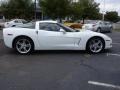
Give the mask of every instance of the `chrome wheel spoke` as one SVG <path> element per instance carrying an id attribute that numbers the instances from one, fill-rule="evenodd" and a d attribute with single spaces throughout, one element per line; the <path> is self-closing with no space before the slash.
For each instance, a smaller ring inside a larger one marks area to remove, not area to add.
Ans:
<path id="1" fill-rule="evenodd" d="M 30 44 L 26 44 L 26 47 L 30 47 L 31 45 Z"/>
<path id="2" fill-rule="evenodd" d="M 26 47 L 22 48 L 24 49 L 24 52 L 28 52 L 27 51 Z"/>
<path id="3" fill-rule="evenodd" d="M 23 48 L 21 45 L 19 49 L 22 50 Z"/>
<path id="4" fill-rule="evenodd" d="M 20 42 L 16 42 L 18 43 L 16 44 L 21 46 L 23 44 Z"/>
<path id="5" fill-rule="evenodd" d="M 96 43 L 97 45 L 101 44 L 101 42 L 100 40 Z"/>
<path id="6" fill-rule="evenodd" d="M 26 44 L 26 39 L 23 39 L 23 44 Z"/>
<path id="7" fill-rule="evenodd" d="M 94 47 L 94 51 L 97 51 L 97 47 Z"/>

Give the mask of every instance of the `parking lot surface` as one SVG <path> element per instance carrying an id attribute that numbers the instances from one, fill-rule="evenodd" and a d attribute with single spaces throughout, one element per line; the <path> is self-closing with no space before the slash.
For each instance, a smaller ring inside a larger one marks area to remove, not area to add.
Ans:
<path id="1" fill-rule="evenodd" d="M 1 29 L 0 32 L 0 39 L 3 39 L 3 34 L 2 36 L 3 31 Z"/>
<path id="2" fill-rule="evenodd" d="M 1 37 L 0 44 L 0 90 L 119 90 L 120 88 L 120 33 L 118 32 L 114 32 L 109 34 L 105 33 L 108 35 L 113 39 L 113 47 L 111 50 L 107 50 L 103 53 L 98 54 L 94 55 L 85 53 L 87 52 L 81 51 L 37 51 L 35 52 L 31 55 L 27 55 L 25 56 L 17 54 L 14 50 L 6 48 L 3 42 L 2 38 L 2 34 L 0 34 L 0 39 Z"/>

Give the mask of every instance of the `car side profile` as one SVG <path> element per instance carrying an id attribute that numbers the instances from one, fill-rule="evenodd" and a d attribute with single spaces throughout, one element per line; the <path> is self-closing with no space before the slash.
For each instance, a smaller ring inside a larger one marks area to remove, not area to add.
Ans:
<path id="1" fill-rule="evenodd" d="M 94 20 L 90 21 L 84 24 L 83 29 L 89 30 L 97 32 L 112 32 L 113 28 L 112 24 L 110 22 L 104 21 L 99 21 Z"/>
<path id="2" fill-rule="evenodd" d="M 108 49 L 112 47 L 112 39 L 109 37 L 103 34 L 98 33 L 90 31 L 81 31 L 79 32 L 72 29 L 61 24 L 56 22 L 57 21 L 37 21 L 36 24 L 30 27 L 14 28 L 16 27 L 6 28 L 3 30 L 4 42 L 6 46 L 10 48 L 14 48 L 18 53 L 22 54 L 26 54 L 30 53 L 34 50 L 86 50 L 92 53 L 98 53 L 104 50 L 104 49 Z"/>

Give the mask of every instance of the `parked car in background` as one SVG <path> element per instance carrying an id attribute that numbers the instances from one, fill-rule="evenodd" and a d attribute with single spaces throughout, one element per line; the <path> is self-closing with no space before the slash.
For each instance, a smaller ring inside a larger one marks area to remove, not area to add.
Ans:
<path id="1" fill-rule="evenodd" d="M 112 39 L 109 37 L 103 34 L 90 31 L 81 31 L 77 32 L 71 28 L 65 26 L 61 24 L 56 22 L 57 21 L 37 21 L 35 25 L 31 27 L 25 28 L 18 28 L 13 27 L 9 28 L 5 28 L 3 31 L 3 34 L 5 45 L 10 48 L 14 48 L 15 50 L 21 54 L 27 54 L 33 51 L 34 50 L 87 50 L 92 53 L 98 53 L 104 50 L 104 49 L 108 49 L 112 47 Z"/>
<path id="2" fill-rule="evenodd" d="M 5 21 L 5 17 L 2 15 L 0 15 L 0 28 L 3 28 L 4 26 Z"/>
<path id="3" fill-rule="evenodd" d="M 104 21 L 90 20 L 88 21 L 84 24 L 82 28 L 84 29 L 93 31 L 98 32 L 112 32 L 113 28 L 112 24 L 110 22 Z"/>
<path id="4" fill-rule="evenodd" d="M 77 21 L 73 22 L 68 22 L 70 21 L 66 22 L 65 21 L 64 25 L 69 27 L 73 29 L 78 29 L 76 30 L 81 29 L 82 29 L 83 24 L 81 24 L 81 23 Z"/>
<path id="5" fill-rule="evenodd" d="M 28 23 L 29 22 L 23 19 L 14 19 L 10 21 L 5 23 L 5 25 L 4 23 L 5 28 L 12 27 L 22 26 L 23 25 Z"/>

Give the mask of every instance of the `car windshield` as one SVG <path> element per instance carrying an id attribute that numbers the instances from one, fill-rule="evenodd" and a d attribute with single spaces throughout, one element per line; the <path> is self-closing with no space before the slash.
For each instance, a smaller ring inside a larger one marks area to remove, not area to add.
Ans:
<path id="1" fill-rule="evenodd" d="M 27 21 L 23 19 L 21 20 L 23 24 L 25 24 L 29 22 Z"/>
<path id="2" fill-rule="evenodd" d="M 65 26 L 62 24 L 58 23 L 59 26 L 63 28 L 66 32 L 75 32 L 77 31 L 69 27 Z"/>

